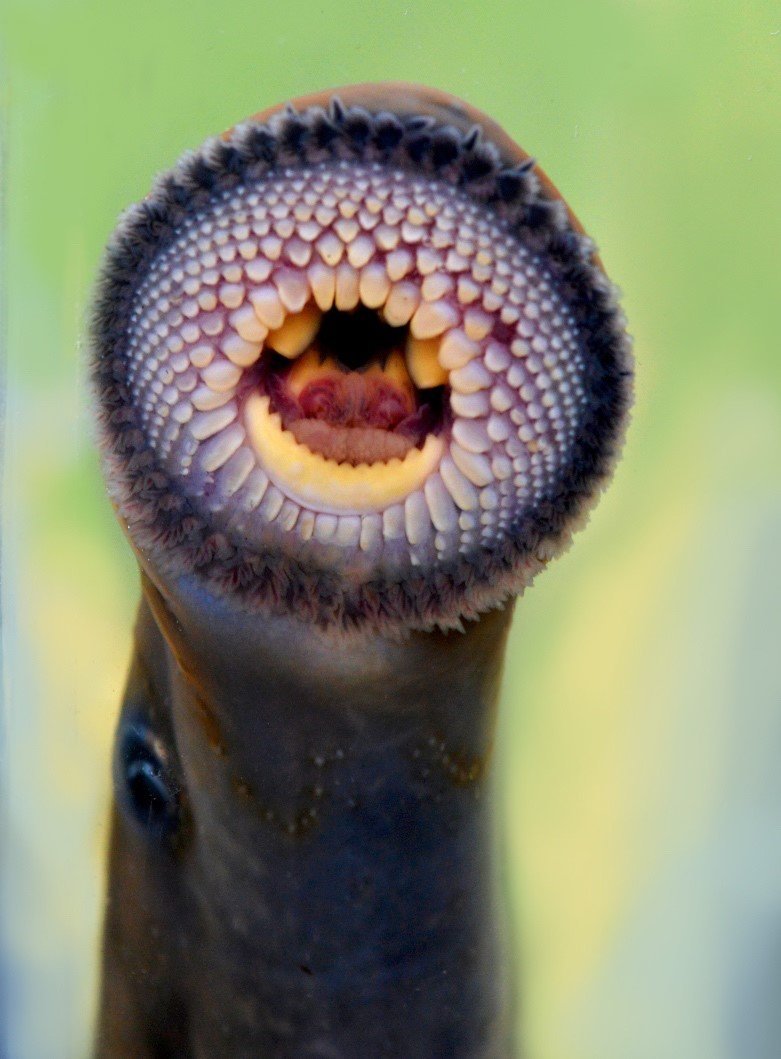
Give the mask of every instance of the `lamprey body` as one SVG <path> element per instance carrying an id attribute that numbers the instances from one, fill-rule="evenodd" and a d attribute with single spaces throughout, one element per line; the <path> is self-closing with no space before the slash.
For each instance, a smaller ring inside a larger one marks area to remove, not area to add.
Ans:
<path id="1" fill-rule="evenodd" d="M 118 733 L 98 1057 L 504 1057 L 513 1055 L 514 1006 L 493 852 L 491 747 L 501 666 L 513 599 L 569 540 L 609 477 L 620 447 L 631 396 L 631 363 L 621 315 L 592 245 L 547 178 L 493 122 L 450 96 L 405 85 L 363 85 L 309 97 L 259 115 L 184 157 L 120 223 L 106 255 L 94 313 L 92 366 L 110 496 L 141 565 L 143 590 L 134 658 Z"/>

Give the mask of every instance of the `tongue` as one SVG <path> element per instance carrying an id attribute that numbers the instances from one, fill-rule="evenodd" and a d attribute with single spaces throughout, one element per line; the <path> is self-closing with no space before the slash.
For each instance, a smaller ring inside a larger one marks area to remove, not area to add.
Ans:
<path id="1" fill-rule="evenodd" d="M 358 426 L 336 426 L 314 419 L 302 419 L 290 424 L 289 428 L 299 442 L 322 455 L 339 463 L 349 463 L 355 466 L 364 463 L 386 462 L 395 457 L 402 459 L 414 445 L 413 438 L 374 427 Z"/>
<path id="2" fill-rule="evenodd" d="M 414 395 L 398 388 L 393 382 L 384 380 L 379 374 L 348 372 L 344 373 L 330 373 L 308 383 L 299 394 L 298 401 L 303 417 L 336 426 L 355 427 L 371 427 L 390 432 L 416 410 Z"/>

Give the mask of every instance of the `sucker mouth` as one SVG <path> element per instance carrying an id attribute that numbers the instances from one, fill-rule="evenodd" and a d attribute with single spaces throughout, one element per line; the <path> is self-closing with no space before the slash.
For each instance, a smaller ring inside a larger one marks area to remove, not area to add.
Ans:
<path id="1" fill-rule="evenodd" d="M 108 434 L 110 484 L 120 483 L 117 504 L 126 521 L 170 545 L 166 562 L 179 550 L 180 566 L 205 566 L 196 560 L 214 534 L 245 566 L 264 567 L 264 556 L 288 555 L 321 593 L 327 568 L 335 567 L 346 594 L 382 583 L 398 584 L 416 569 L 431 580 L 469 576 L 495 565 L 493 584 L 518 587 L 562 542 L 615 455 L 629 398 L 628 351 L 620 315 L 586 240 L 573 230 L 560 203 L 542 197 L 528 166 L 503 170 L 495 150 L 482 153 L 494 166 L 475 167 L 476 134 L 441 129 L 442 167 L 418 166 L 399 148 L 343 147 L 351 116 L 368 133 L 391 118 L 403 141 L 405 122 L 384 112 L 374 115 L 333 102 L 330 110 L 287 111 L 265 124 L 243 126 L 232 135 L 244 172 L 223 143 L 187 160 L 158 189 L 170 214 L 165 236 L 138 250 L 138 227 L 150 223 L 146 203 L 110 249 L 96 328 L 97 378 Z M 492 593 L 490 577 L 469 603 L 464 592 L 459 614 L 475 612 Z M 308 130 L 309 149 L 281 150 L 293 129 Z M 160 495 L 141 513 L 152 471 L 160 476 Z M 431 620 L 444 625 L 459 621 L 450 601 Z M 312 145 L 323 126 L 335 131 L 327 150 Z M 511 184 L 516 196 L 486 194 L 488 176 L 496 188 Z M 434 126 L 406 119 L 407 138 Z M 463 176 L 464 159 L 476 170 L 474 189 Z M 142 258 L 126 275 L 125 256 Z M 170 202 L 172 187 L 180 190 L 175 209 Z M 147 475 L 138 488 L 138 463 Z"/>

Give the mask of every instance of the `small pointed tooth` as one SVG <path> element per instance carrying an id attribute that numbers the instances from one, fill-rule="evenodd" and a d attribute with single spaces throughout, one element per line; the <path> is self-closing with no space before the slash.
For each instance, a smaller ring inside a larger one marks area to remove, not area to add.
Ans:
<path id="1" fill-rule="evenodd" d="M 356 269 L 360 269 L 369 262 L 374 252 L 374 241 L 367 235 L 361 235 L 349 245 L 347 252 L 347 257 L 350 264 Z"/>
<path id="2" fill-rule="evenodd" d="M 361 530 L 359 544 L 362 551 L 369 551 L 373 549 L 378 545 L 382 538 L 382 517 L 376 514 L 362 515 L 361 522 Z"/>
<path id="3" fill-rule="evenodd" d="M 193 412 L 193 407 L 190 401 L 182 401 L 174 407 L 172 414 L 172 418 L 177 422 L 181 424 L 187 423 L 192 418 Z"/>
<path id="4" fill-rule="evenodd" d="M 412 282 L 401 282 L 393 285 L 384 307 L 383 313 L 387 322 L 392 326 L 403 326 L 407 324 L 415 312 L 420 302 L 420 294 L 418 289 Z"/>
<path id="5" fill-rule="evenodd" d="M 490 396 L 490 405 L 498 412 L 504 412 L 511 408 L 513 404 L 513 396 L 508 387 L 500 384 L 494 387 Z"/>
<path id="6" fill-rule="evenodd" d="M 307 541 L 312 538 L 315 524 L 315 514 L 310 510 L 306 509 L 302 509 L 297 524 L 297 531 L 303 541 Z"/>
<path id="7" fill-rule="evenodd" d="M 273 286 L 266 284 L 250 292 L 249 299 L 257 316 L 261 323 L 271 330 L 279 328 L 285 320 L 285 312 L 280 297 Z"/>
<path id="8" fill-rule="evenodd" d="M 210 411 L 223 406 L 229 402 L 232 398 L 232 393 L 229 391 L 221 393 L 214 391 L 207 386 L 203 385 L 197 388 L 192 394 L 191 399 L 193 407 L 199 411 Z"/>
<path id="9" fill-rule="evenodd" d="M 456 442 L 451 442 L 450 452 L 454 462 L 460 471 L 476 486 L 485 486 L 494 480 L 489 461 L 484 456 L 468 451 Z"/>
<path id="10" fill-rule="evenodd" d="M 291 359 L 298 357 L 311 343 L 318 331 L 322 314 L 315 305 L 311 304 L 298 313 L 288 316 L 283 325 L 275 331 L 270 332 L 267 338 L 267 346 L 284 356 Z"/>
<path id="11" fill-rule="evenodd" d="M 405 532 L 404 519 L 404 508 L 400 503 L 387 508 L 383 513 L 383 534 L 386 539 L 398 539 L 404 536 Z"/>
<path id="12" fill-rule="evenodd" d="M 382 369 L 374 365 L 369 369 L 370 373 L 376 369 L 382 377 L 391 381 L 395 382 L 400 390 L 406 390 L 410 388 L 410 377 L 404 357 L 399 353 L 395 351 L 388 356 Z"/>
<path id="13" fill-rule="evenodd" d="M 317 250 L 325 264 L 331 266 L 336 266 L 340 261 L 344 252 L 344 245 L 338 237 L 331 232 L 326 232 L 315 244 Z"/>
<path id="14" fill-rule="evenodd" d="M 299 272 L 288 270 L 282 270 L 275 275 L 274 279 L 281 301 L 289 313 L 298 313 L 303 309 L 310 297 L 309 287 L 305 275 Z"/>
<path id="15" fill-rule="evenodd" d="M 359 283 L 360 301 L 368 308 L 378 308 L 385 304 L 391 285 L 385 269 L 382 265 L 377 263 L 368 265 L 361 272 Z"/>
<path id="16" fill-rule="evenodd" d="M 469 278 L 465 277 L 461 277 L 458 281 L 457 288 L 457 295 L 459 302 L 465 305 L 471 304 L 479 298 L 481 293 L 481 288 Z"/>
<path id="17" fill-rule="evenodd" d="M 450 407 L 456 415 L 471 419 L 487 415 L 490 409 L 490 405 L 486 391 L 482 390 L 471 394 L 463 394 L 452 390 L 450 397 Z"/>
<path id="18" fill-rule="evenodd" d="M 440 475 L 446 489 L 459 509 L 464 512 L 471 511 L 477 508 L 479 503 L 479 495 L 477 490 L 471 482 L 463 475 L 454 462 L 451 457 L 447 456 L 442 459 L 440 466 Z"/>
<path id="19" fill-rule="evenodd" d="M 318 513 L 315 518 L 314 531 L 314 538 L 324 543 L 331 541 L 336 533 L 338 522 L 338 518 L 335 514 L 322 513 Z"/>
<path id="20" fill-rule="evenodd" d="M 247 277 L 252 283 L 259 284 L 267 280 L 271 273 L 273 267 L 271 262 L 263 257 L 255 257 L 252 261 L 248 262 L 245 268 L 245 273 Z"/>
<path id="21" fill-rule="evenodd" d="M 410 322 L 410 329 L 413 336 L 417 338 L 431 338 L 439 335 L 456 324 L 459 317 L 457 310 L 447 302 L 439 301 L 431 303 L 425 302 L 418 307 Z"/>
<path id="22" fill-rule="evenodd" d="M 498 455 L 492 459 L 491 463 L 492 471 L 496 479 L 500 481 L 504 481 L 510 478 L 513 470 L 512 463 L 506 456 Z"/>
<path id="23" fill-rule="evenodd" d="M 319 309 L 324 312 L 328 311 L 333 305 L 335 294 L 335 275 L 333 270 L 321 262 L 315 262 L 309 268 L 308 275 L 314 299 Z"/>
<path id="24" fill-rule="evenodd" d="M 239 284 L 223 284 L 219 290 L 219 298 L 221 303 L 227 308 L 234 309 L 241 305 L 244 298 L 244 288 Z"/>
<path id="25" fill-rule="evenodd" d="M 442 273 L 436 273 L 426 277 L 421 284 L 421 292 L 424 300 L 430 302 L 438 301 L 451 291 L 454 285 L 452 278 Z"/>
<path id="26" fill-rule="evenodd" d="M 506 347 L 497 342 L 490 342 L 486 350 L 485 357 L 485 364 L 491 371 L 498 372 L 505 370 L 510 364 L 510 355 Z"/>
<path id="27" fill-rule="evenodd" d="M 492 318 L 480 310 L 476 309 L 469 309 L 464 315 L 463 327 L 466 334 L 472 340 L 479 341 L 489 334 L 492 328 L 493 324 Z"/>
<path id="28" fill-rule="evenodd" d="M 253 452 L 247 446 L 242 446 L 227 462 L 220 476 L 219 485 L 221 493 L 226 497 L 233 496 L 243 484 L 256 464 Z"/>
<path id="29" fill-rule="evenodd" d="M 488 420 L 487 427 L 488 436 L 495 442 L 501 442 L 507 440 L 510 436 L 511 431 L 507 420 L 502 416 L 492 414 Z"/>
<path id="30" fill-rule="evenodd" d="M 449 532 L 456 529 L 458 522 L 458 511 L 450 494 L 444 484 L 439 474 L 433 474 L 426 481 L 424 485 L 424 494 L 434 527 L 441 532 Z"/>
<path id="31" fill-rule="evenodd" d="M 256 467 L 251 473 L 246 483 L 241 503 L 244 510 L 251 511 L 258 507 L 269 485 L 269 480 L 263 469 Z"/>
<path id="32" fill-rule="evenodd" d="M 220 347 L 225 356 L 237 367 L 245 368 L 255 363 L 260 355 L 261 345 L 260 341 L 247 341 L 237 334 L 229 333 L 221 342 Z M 263 326 L 258 322 L 259 327 Z"/>
<path id="33" fill-rule="evenodd" d="M 345 547 L 355 547 L 358 545 L 361 529 L 361 519 L 359 515 L 344 515 L 339 517 L 335 538 L 337 543 Z"/>
<path id="34" fill-rule="evenodd" d="M 442 261 L 441 255 L 434 249 L 429 246 L 424 246 L 417 249 L 417 264 L 419 273 L 424 276 L 430 276 L 441 265 Z"/>
<path id="35" fill-rule="evenodd" d="M 392 251 L 397 247 L 400 237 L 400 233 L 398 228 L 384 224 L 380 224 L 375 230 L 374 235 L 376 241 L 379 248 L 386 251 Z"/>
<path id="36" fill-rule="evenodd" d="M 480 349 L 479 345 L 467 337 L 461 329 L 451 329 L 442 340 L 439 352 L 439 358 L 441 365 L 449 371 L 463 367 L 479 353 Z"/>
<path id="37" fill-rule="evenodd" d="M 481 508 L 486 511 L 494 511 L 499 505 L 500 499 L 498 491 L 491 485 L 481 490 L 479 498 Z"/>
<path id="38" fill-rule="evenodd" d="M 482 389 L 486 389 L 491 385 L 492 377 L 479 360 L 473 360 L 463 367 L 451 372 L 449 378 L 451 387 L 456 391 L 467 394 L 473 393 Z"/>
<path id="39" fill-rule="evenodd" d="M 285 497 L 277 487 L 271 484 L 265 493 L 259 509 L 259 514 L 268 522 L 274 521 L 281 510 Z"/>
<path id="40" fill-rule="evenodd" d="M 261 343 L 266 336 L 268 329 L 259 319 L 251 306 L 246 305 L 231 314 L 230 323 L 241 338 L 250 343 Z"/>
<path id="41" fill-rule="evenodd" d="M 215 360 L 201 371 L 201 376 L 203 380 L 210 389 L 218 393 L 223 393 L 233 389 L 241 377 L 243 369 L 227 360 L 221 358 Z"/>
<path id="42" fill-rule="evenodd" d="M 199 448 L 197 456 L 198 463 L 203 470 L 211 473 L 222 467 L 241 445 L 245 437 L 243 427 L 238 423 L 234 423 L 231 427 L 222 431 L 212 438 Z"/>
<path id="43" fill-rule="evenodd" d="M 429 510 L 422 490 L 416 490 L 408 496 L 404 504 L 405 528 L 407 539 L 410 545 L 414 546 L 425 541 L 430 534 L 432 525 Z"/>
<path id="44" fill-rule="evenodd" d="M 406 345 L 406 362 L 409 373 L 416 386 L 421 390 L 443 385 L 447 382 L 448 373 L 440 364 L 438 359 L 439 339 L 419 339 L 409 336 Z"/>
<path id="45" fill-rule="evenodd" d="M 352 218 L 345 217 L 343 216 L 336 221 L 334 225 L 334 230 L 341 241 L 345 244 L 351 243 L 358 235 L 360 231 L 360 227 L 357 221 Z M 341 203 L 340 208 L 345 205 L 347 203 Z"/>
<path id="46" fill-rule="evenodd" d="M 345 311 L 355 308 L 360 299 L 359 284 L 359 278 L 357 273 L 348 263 L 341 263 L 336 270 L 336 283 L 335 302 L 336 308 Z"/>
<path id="47" fill-rule="evenodd" d="M 235 402 L 230 403 L 216 410 L 199 412 L 191 421 L 189 429 L 193 437 L 200 441 L 207 439 L 226 427 L 234 420 L 237 414 L 237 408 Z"/>
<path id="48" fill-rule="evenodd" d="M 488 451 L 493 447 L 493 443 L 487 433 L 485 421 L 473 419 L 457 419 L 453 424 L 452 433 L 458 444 L 471 453 L 483 453 Z"/>
<path id="49" fill-rule="evenodd" d="M 386 268 L 389 278 L 395 282 L 403 278 L 411 269 L 413 265 L 413 257 L 407 250 L 401 249 L 393 251 L 386 256 Z"/>
<path id="50" fill-rule="evenodd" d="M 286 531 L 292 530 L 296 523 L 301 509 L 293 500 L 286 499 L 283 504 L 277 517 L 276 522 L 279 527 Z"/>
<path id="51" fill-rule="evenodd" d="M 297 358 L 287 377 L 287 385 L 289 390 L 297 398 L 303 389 L 312 379 L 322 377 L 324 368 L 321 362 L 320 353 L 314 348 L 310 348 Z"/>
<path id="52" fill-rule="evenodd" d="M 215 351 L 213 347 L 207 344 L 202 343 L 194 347 L 190 352 L 189 357 L 190 361 L 195 367 L 202 368 L 208 365 L 213 359 L 215 355 Z"/>

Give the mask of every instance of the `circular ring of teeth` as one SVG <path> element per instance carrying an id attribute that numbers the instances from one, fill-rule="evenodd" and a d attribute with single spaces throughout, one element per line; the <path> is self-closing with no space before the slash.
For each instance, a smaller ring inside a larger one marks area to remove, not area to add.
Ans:
<path id="1" fill-rule="evenodd" d="M 373 113 L 332 100 L 329 108 L 288 109 L 265 122 L 246 124 L 184 159 L 121 224 L 108 251 L 94 325 L 95 364 L 110 485 L 132 538 L 174 573 L 194 571 L 249 602 L 291 606 L 320 623 L 402 622 L 408 626 L 453 625 L 519 590 L 563 543 L 611 469 L 629 402 L 628 347 L 620 314 L 588 240 L 572 225 L 563 204 L 542 192 L 528 162 L 511 167 L 477 129 L 464 132 L 426 116 Z M 348 336 L 363 349 L 359 365 L 341 362 L 338 350 Z M 370 348 L 383 327 L 382 352 Z"/>

